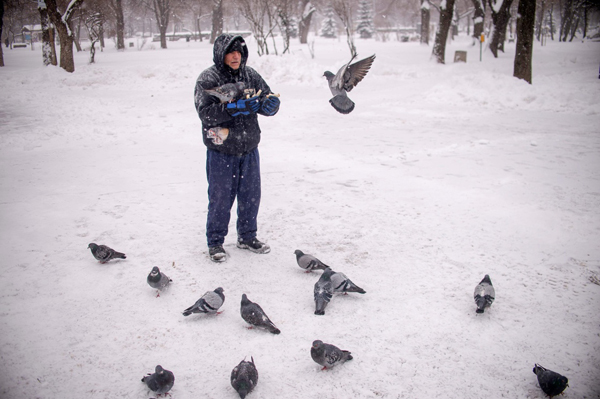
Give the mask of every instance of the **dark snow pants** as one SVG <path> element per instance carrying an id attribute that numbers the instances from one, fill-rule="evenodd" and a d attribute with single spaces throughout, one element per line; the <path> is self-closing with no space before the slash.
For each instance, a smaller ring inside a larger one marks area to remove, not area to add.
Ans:
<path id="1" fill-rule="evenodd" d="M 206 168 L 207 172 L 209 204 L 206 230 L 208 247 L 222 245 L 227 234 L 231 209 L 237 196 L 237 232 L 239 240 L 248 240 L 256 237 L 257 227 L 257 217 L 261 196 L 260 164 L 258 147 L 247 154 L 241 155 L 230 155 L 207 149 L 207 159 Z"/>

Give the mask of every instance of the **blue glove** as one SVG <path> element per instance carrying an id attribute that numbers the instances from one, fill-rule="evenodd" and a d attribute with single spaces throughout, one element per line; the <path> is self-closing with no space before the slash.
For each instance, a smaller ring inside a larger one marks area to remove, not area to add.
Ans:
<path id="1" fill-rule="evenodd" d="M 241 115 L 248 115 L 251 113 L 255 113 L 259 110 L 260 106 L 259 98 L 260 97 L 256 96 L 248 99 L 240 99 L 235 102 L 226 104 L 226 109 L 233 117 Z"/>
<path id="2" fill-rule="evenodd" d="M 261 110 L 265 115 L 270 116 L 274 115 L 278 110 L 279 108 L 280 102 L 279 98 L 273 95 L 270 95 L 263 100 L 261 104 Z"/>

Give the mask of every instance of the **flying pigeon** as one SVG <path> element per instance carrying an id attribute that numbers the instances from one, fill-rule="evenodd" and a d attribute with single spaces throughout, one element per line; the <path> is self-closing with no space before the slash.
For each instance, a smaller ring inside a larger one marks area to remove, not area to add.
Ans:
<path id="1" fill-rule="evenodd" d="M 323 270 L 329 267 L 314 256 L 308 254 L 304 254 L 301 250 L 295 250 L 296 259 L 299 266 L 303 269 L 308 273 L 314 270 L 319 269 Z"/>
<path id="2" fill-rule="evenodd" d="M 252 362 L 248 362 L 243 359 L 232 371 L 230 379 L 232 387 L 236 390 L 242 399 L 244 399 L 255 387 L 258 381 L 258 372 L 254 363 L 253 357 L 251 357 Z"/>
<path id="3" fill-rule="evenodd" d="M 237 82 L 235 83 L 227 83 L 221 86 L 216 87 L 209 89 L 203 90 L 209 95 L 217 97 L 221 103 L 227 103 L 237 99 L 241 98 L 244 92 L 245 86 L 245 82 Z"/>
<path id="4" fill-rule="evenodd" d="M 331 368 L 337 365 L 353 359 L 350 351 L 342 350 L 335 346 L 330 344 L 324 343 L 320 340 L 315 340 L 312 345 L 311 350 L 311 356 L 314 361 L 324 367 L 321 369 Z"/>
<path id="5" fill-rule="evenodd" d="M 91 251 L 94 257 L 101 263 L 105 263 L 110 260 L 115 258 L 126 259 L 126 255 L 122 253 L 118 252 L 107 246 L 103 245 L 98 245 L 94 243 L 89 243 L 88 247 Z"/>
<path id="6" fill-rule="evenodd" d="M 371 56 L 351 64 L 356 55 L 351 58 L 350 62 L 341 67 L 335 75 L 329 71 L 325 71 L 324 75 L 327 79 L 330 90 L 334 97 L 329 100 L 332 106 L 339 112 L 343 114 L 347 114 L 354 110 L 355 103 L 347 97 L 347 92 L 350 92 L 367 74 L 375 58 L 375 54 Z"/>
<path id="7" fill-rule="evenodd" d="M 345 274 L 337 272 L 333 272 L 330 277 L 332 284 L 334 292 L 343 293 L 345 294 L 349 292 L 354 292 L 364 294 L 367 292 L 365 290 L 359 287 L 350 280 Z"/>
<path id="8" fill-rule="evenodd" d="M 333 287 L 331 279 L 331 275 L 335 272 L 328 267 L 323 273 L 318 281 L 314 284 L 315 315 L 324 315 L 326 307 L 333 295 Z"/>
<path id="9" fill-rule="evenodd" d="M 240 313 L 241 311 L 241 316 L 245 321 L 253 326 L 264 328 L 268 330 L 273 334 L 280 334 L 280 331 L 269 318 L 258 304 L 251 301 L 247 298 L 246 294 L 243 294 L 242 296 Z"/>
<path id="10" fill-rule="evenodd" d="M 223 305 L 225 298 L 222 287 L 218 287 L 213 291 L 209 291 L 204 294 L 195 304 L 183 311 L 183 315 L 188 316 L 193 313 L 218 313 L 218 309 Z"/>
<path id="11" fill-rule="evenodd" d="M 474 294 L 474 299 L 477 306 L 476 313 L 484 313 L 485 308 L 490 307 L 493 302 L 495 298 L 495 290 L 490 279 L 489 275 L 486 274 L 480 283 L 475 287 Z"/>
<path id="12" fill-rule="evenodd" d="M 146 375 L 140 380 L 147 385 L 149 389 L 158 394 L 167 393 L 173 387 L 175 378 L 173 372 L 164 369 L 158 364 L 155 369 L 155 373 Z"/>
<path id="13" fill-rule="evenodd" d="M 536 363 L 533 369 L 533 373 L 537 375 L 538 382 L 543 392 L 551 398 L 560 394 L 568 387 L 568 378 L 560 374 L 553 371 L 547 369 L 537 364 Z"/>
<path id="14" fill-rule="evenodd" d="M 151 287 L 156 289 L 159 291 L 167 287 L 172 281 L 166 274 L 162 273 L 158 267 L 154 266 L 151 271 L 147 277 L 147 282 Z M 160 296 L 157 291 L 157 297 Z"/>

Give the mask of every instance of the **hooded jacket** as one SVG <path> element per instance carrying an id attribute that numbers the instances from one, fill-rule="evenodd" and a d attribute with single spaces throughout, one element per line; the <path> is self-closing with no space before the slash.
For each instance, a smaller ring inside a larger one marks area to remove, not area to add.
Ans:
<path id="1" fill-rule="evenodd" d="M 242 37 L 228 34 L 224 34 L 216 38 L 213 49 L 213 57 L 214 65 L 203 71 L 197 79 L 195 89 L 195 107 L 202 122 L 203 138 L 204 144 L 210 149 L 228 154 L 237 155 L 247 154 L 259 145 L 261 131 L 258 123 L 257 114 L 241 115 L 234 117 L 226 110 L 226 104 L 221 104 L 218 99 L 205 93 L 203 89 L 211 89 L 227 83 L 244 82 L 247 88 L 254 88 L 257 92 L 262 89 L 261 98 L 271 92 L 270 88 L 257 72 L 246 64 L 248 57 L 248 49 Z M 241 41 L 242 46 L 240 67 L 235 72 L 223 62 L 230 46 L 237 40 Z M 214 127 L 229 128 L 229 136 L 219 145 L 215 144 L 211 138 L 207 137 L 208 130 Z M 265 115 L 259 110 L 258 114 Z"/>

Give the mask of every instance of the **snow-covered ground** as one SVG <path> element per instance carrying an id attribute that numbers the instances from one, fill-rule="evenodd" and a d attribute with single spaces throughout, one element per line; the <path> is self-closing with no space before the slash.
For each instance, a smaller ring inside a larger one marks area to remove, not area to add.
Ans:
<path id="1" fill-rule="evenodd" d="M 205 234 L 206 208 L 205 149 L 193 103 L 194 80 L 213 60 L 209 42 L 168 42 L 169 50 L 158 50 L 155 44 L 119 53 L 111 48 L 96 54 L 97 64 L 87 65 L 87 53 L 76 54 L 76 73 L 42 65 L 40 49 L 4 49 L 5 67 L 0 69 L 0 240 L 2 280 L 0 295 L 0 398 L 146 398 L 154 396 L 139 380 L 158 364 L 176 373 L 172 398 L 237 398 L 228 381 L 231 371 L 243 358 L 253 356 L 261 378 L 251 398 L 544 398 L 532 369 L 536 362 L 570 378 L 563 398 L 600 398 L 600 182 L 600 42 L 550 43 L 534 49 L 533 86 L 513 77 L 514 43 L 495 59 L 464 38 L 448 45 L 446 66 L 430 61 L 431 48 L 414 43 L 356 41 L 360 58 L 377 53 L 372 70 L 350 95 L 357 107 L 350 115 L 340 115 L 330 105 L 323 70 L 335 71 L 350 58 L 345 40 L 316 39 L 313 59 L 307 47 L 294 42 L 292 55 L 258 57 L 251 39 L 249 64 L 257 69 L 283 101 L 277 117 L 261 118 L 263 194 L 258 237 L 271 245 L 272 253 L 258 256 L 235 248 L 235 216 L 225 246 L 231 258 L 224 265 L 208 261 Z M 321 272 L 306 274 L 295 263 L 295 249 L 315 255 L 368 291 L 365 295 L 335 296 L 323 316 L 314 316 L 313 287 Z M 282 332 L 279 336 L 247 328 L 238 311 L 242 293 L 261 305 Z M 351 351 L 355 360 L 325 372 L 310 358 L 310 345 L 315 338 Z M 223 286 L 226 298 L 220 316 L 180 315 L 206 291 Z M 496 302 L 484 314 L 476 316 L 472 290 L 487 273 L 496 287 Z M 127 260 L 98 264 L 87 248 L 89 242 L 103 243 L 127 254 Z M 145 278 L 155 264 L 175 281 L 158 299 Z M 468 63 L 452 64 L 454 50 L 468 50 Z"/>

